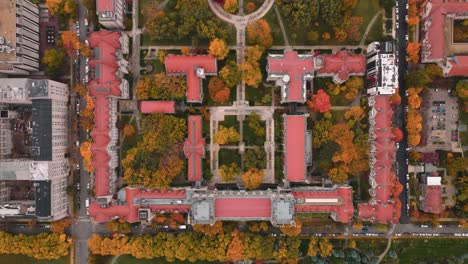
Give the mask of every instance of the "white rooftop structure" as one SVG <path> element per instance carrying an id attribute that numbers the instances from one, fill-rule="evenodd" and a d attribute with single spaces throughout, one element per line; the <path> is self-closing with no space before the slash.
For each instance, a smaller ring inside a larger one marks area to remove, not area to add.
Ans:
<path id="1" fill-rule="evenodd" d="M 426 178 L 427 184 L 428 185 L 437 186 L 441 185 L 441 177 L 439 176 L 430 176 Z"/>

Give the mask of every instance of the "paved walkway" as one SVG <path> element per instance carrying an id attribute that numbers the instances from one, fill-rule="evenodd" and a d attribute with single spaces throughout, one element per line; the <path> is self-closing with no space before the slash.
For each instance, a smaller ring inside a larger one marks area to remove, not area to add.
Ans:
<path id="1" fill-rule="evenodd" d="M 133 82 L 132 97 L 134 104 L 134 109 L 133 116 L 136 121 L 138 133 L 141 134 L 142 132 L 138 103 L 136 92 L 136 86 L 139 80 L 140 74 L 140 36 L 142 31 L 138 29 L 138 0 L 133 0 L 132 19 L 132 30 L 131 34 L 132 38 L 132 48 L 130 60 L 131 69 L 133 77 Z"/>
<path id="2" fill-rule="evenodd" d="M 286 31 L 284 27 L 283 21 L 277 5 L 274 6 L 274 7 L 277 18 L 280 26 L 284 41 L 285 46 L 288 47 L 290 46 L 289 41 L 287 36 Z"/>
<path id="3" fill-rule="evenodd" d="M 377 12 L 369 23 L 363 36 L 360 42 L 360 46 L 363 46 L 365 43 L 365 39 L 366 41 L 369 32 L 375 22 L 378 18 L 378 17 L 383 15 L 384 11 L 384 9 L 380 9 L 378 13 Z"/>

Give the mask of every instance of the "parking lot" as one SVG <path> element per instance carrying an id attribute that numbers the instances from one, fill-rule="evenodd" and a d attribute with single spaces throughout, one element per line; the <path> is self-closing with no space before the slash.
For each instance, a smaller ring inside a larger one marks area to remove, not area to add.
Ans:
<path id="1" fill-rule="evenodd" d="M 415 150 L 425 153 L 426 152 L 433 152 L 438 149 L 447 151 L 460 152 L 461 150 L 459 139 L 458 127 L 459 113 L 457 99 L 450 96 L 448 90 L 444 89 L 430 89 L 424 99 L 424 104 L 421 108 L 423 116 L 423 122 L 427 125 L 427 129 L 423 131 L 425 140 L 424 141 L 423 146 L 416 147 Z"/>

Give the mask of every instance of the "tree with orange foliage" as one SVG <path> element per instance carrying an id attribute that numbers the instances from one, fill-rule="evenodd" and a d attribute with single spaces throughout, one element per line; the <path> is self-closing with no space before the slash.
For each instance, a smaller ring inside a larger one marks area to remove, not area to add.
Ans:
<path id="1" fill-rule="evenodd" d="M 413 16 L 412 17 L 408 17 L 408 19 L 406 21 L 410 27 L 414 27 L 419 24 L 420 20 L 419 17 Z"/>
<path id="2" fill-rule="evenodd" d="M 219 60 L 223 60 L 228 54 L 229 53 L 229 49 L 226 44 L 224 40 L 216 38 L 212 40 L 211 39 L 209 46 L 208 52 Z"/>
<path id="3" fill-rule="evenodd" d="M 69 226 L 71 223 L 71 222 L 69 218 L 65 218 L 58 221 L 55 221 L 51 223 L 51 231 L 55 233 L 64 233 L 65 228 Z"/>
<path id="4" fill-rule="evenodd" d="M 84 96 L 88 95 L 88 91 L 87 87 L 81 84 L 77 84 L 76 86 L 75 84 L 74 90 L 78 95 L 79 93 L 79 95 L 84 97 Z"/>
<path id="5" fill-rule="evenodd" d="M 83 159 L 84 167 L 85 171 L 90 172 L 94 171 L 94 169 L 91 162 L 92 160 L 91 145 L 93 144 L 89 141 L 85 141 L 87 142 L 83 142 L 80 147 L 80 153 Z"/>
<path id="6" fill-rule="evenodd" d="M 326 32 L 325 31 L 322 35 L 322 39 L 325 40 L 325 41 L 330 39 L 331 37 L 330 33 Z"/>
<path id="7" fill-rule="evenodd" d="M 308 100 L 307 103 L 308 107 L 312 110 L 316 112 L 323 113 L 327 112 L 331 108 L 330 99 L 329 95 L 323 90 L 321 89 L 317 91 L 317 94 L 313 95 L 312 94 L 311 100 Z"/>
<path id="8" fill-rule="evenodd" d="M 130 223 L 125 220 L 125 218 L 121 217 L 122 218 L 115 219 L 106 223 L 106 227 L 112 232 L 123 234 L 130 233 L 132 227 Z"/>
<path id="9" fill-rule="evenodd" d="M 347 39 L 348 35 L 346 31 L 338 27 L 334 27 L 333 30 L 334 30 L 335 38 L 338 42 L 342 43 L 343 42 Z"/>
<path id="10" fill-rule="evenodd" d="M 65 49 L 68 56 L 68 57 L 73 58 L 77 57 L 76 56 L 76 50 L 80 50 L 81 44 L 75 32 L 71 31 L 66 31 L 62 33 L 61 38 L 62 45 Z"/>
<path id="11" fill-rule="evenodd" d="M 226 254 L 227 259 L 234 262 L 239 261 L 244 259 L 244 245 L 240 237 L 239 231 L 236 228 L 235 230 L 231 232 L 232 239 L 228 247 Z"/>
<path id="12" fill-rule="evenodd" d="M 257 44 L 266 48 L 268 48 L 272 45 L 273 41 L 271 34 L 271 32 L 270 27 L 265 19 L 260 19 L 249 23 L 247 26 L 247 33 L 248 41 L 252 44 Z"/>
<path id="13" fill-rule="evenodd" d="M 256 7 L 255 3 L 253 2 L 248 2 L 246 6 L 247 12 L 250 13 L 254 12 Z"/>
<path id="14" fill-rule="evenodd" d="M 290 225 L 288 224 L 284 225 L 280 228 L 281 232 L 288 236 L 297 236 L 301 233 L 302 229 L 302 222 L 298 220 L 295 220 L 295 224 L 294 225 Z"/>
<path id="15" fill-rule="evenodd" d="M 394 135 L 394 141 L 397 142 L 401 142 L 401 141 L 403 138 L 403 133 L 399 128 L 395 127 L 393 129 L 392 127 L 392 132 Z"/>
<path id="16" fill-rule="evenodd" d="M 135 131 L 135 127 L 133 125 L 129 124 L 125 124 L 124 129 L 123 127 L 123 132 L 124 136 L 129 137 L 133 135 L 134 135 Z"/>
<path id="17" fill-rule="evenodd" d="M 76 4 L 76 0 L 46 0 L 46 4 L 51 14 L 55 15 L 59 15 L 71 18 L 75 17 Z"/>
<path id="18" fill-rule="evenodd" d="M 396 88 L 395 93 L 390 96 L 390 100 L 393 105 L 400 105 L 401 103 L 401 97 L 398 92 L 398 88 L 397 90 Z"/>
<path id="19" fill-rule="evenodd" d="M 352 120 L 358 122 L 362 120 L 365 116 L 365 114 L 363 108 L 359 106 L 353 106 L 347 111 L 346 111 L 344 115 L 345 119 L 350 120 Z"/>
<path id="20" fill-rule="evenodd" d="M 210 97 L 214 102 L 222 104 L 228 100 L 230 95 L 230 89 L 225 86 L 225 84 L 220 78 L 216 77 L 212 77 L 209 82 L 208 86 L 209 92 Z"/>
<path id="21" fill-rule="evenodd" d="M 422 100 L 418 93 L 411 93 L 408 91 L 407 101 L 408 103 L 408 107 L 411 109 L 419 109 L 422 102 Z M 408 89 L 409 90 L 412 88 Z"/>
<path id="22" fill-rule="evenodd" d="M 420 44 L 417 42 L 410 42 L 407 44 L 408 62 L 418 63 L 419 61 Z"/>
<path id="23" fill-rule="evenodd" d="M 256 168 L 252 168 L 250 169 L 242 175 L 242 179 L 247 189 L 254 189 L 258 188 L 261 184 L 263 180 L 264 176 L 264 174 L 263 170 L 260 170 Z"/>
<path id="24" fill-rule="evenodd" d="M 408 134 L 407 140 L 410 146 L 414 146 L 412 147 L 419 145 L 419 144 L 421 140 L 421 135 L 419 134 Z"/>
<path id="25" fill-rule="evenodd" d="M 200 233 L 201 233 L 209 237 L 213 237 L 215 236 L 223 233 L 223 225 L 221 221 L 216 221 L 214 225 L 202 224 L 196 224 L 192 225 L 194 231 Z"/>

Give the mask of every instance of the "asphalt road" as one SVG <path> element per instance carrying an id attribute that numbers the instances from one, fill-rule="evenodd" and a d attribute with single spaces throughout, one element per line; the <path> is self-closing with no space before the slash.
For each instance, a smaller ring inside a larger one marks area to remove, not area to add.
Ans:
<path id="1" fill-rule="evenodd" d="M 398 26 L 396 36 L 397 38 L 396 43 L 398 63 L 399 85 L 399 94 L 401 97 L 401 104 L 396 108 L 395 117 L 397 125 L 403 132 L 404 136 L 403 140 L 399 144 L 399 148 L 396 154 L 396 171 L 399 181 L 404 187 L 402 192 L 399 197 L 402 205 L 401 212 L 400 223 L 405 224 L 409 223 L 409 211 L 408 213 L 409 198 L 407 174 L 408 174 L 407 153 L 406 148 L 408 147 L 407 140 L 407 135 L 405 125 L 406 92 L 405 82 L 404 78 L 406 74 L 408 65 L 406 59 L 406 36 L 408 32 L 408 28 L 405 17 L 407 13 L 406 6 L 406 0 L 397 0 L 397 22 Z"/>
<path id="2" fill-rule="evenodd" d="M 76 263 L 81 264 L 88 263 L 88 256 L 89 254 L 87 242 L 91 235 L 93 230 L 86 208 L 85 202 L 89 195 L 87 189 L 87 185 L 90 180 L 90 175 L 84 169 L 83 162 L 81 157 L 78 153 L 78 159 L 80 166 L 79 181 L 80 185 L 80 189 L 78 193 L 79 201 L 78 217 L 72 227 L 72 233 L 75 243 Z M 87 27 L 85 27 L 84 19 L 87 17 L 87 10 L 83 5 L 81 0 L 77 1 L 78 9 L 78 14 L 77 21 L 79 21 L 79 36 L 80 42 L 84 42 L 88 37 Z M 81 83 L 85 75 L 85 70 L 86 58 L 81 55 L 78 59 L 78 66 L 77 83 Z M 87 140 L 87 132 L 79 127 L 79 138 L 80 144 Z M 86 102 L 84 98 L 80 98 L 80 109 L 84 109 Z"/>

